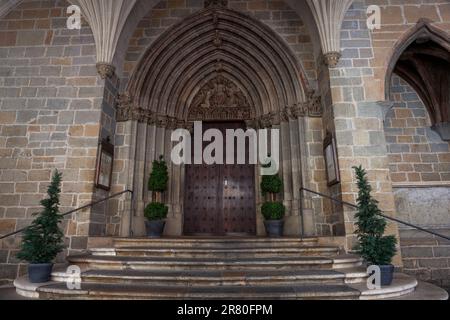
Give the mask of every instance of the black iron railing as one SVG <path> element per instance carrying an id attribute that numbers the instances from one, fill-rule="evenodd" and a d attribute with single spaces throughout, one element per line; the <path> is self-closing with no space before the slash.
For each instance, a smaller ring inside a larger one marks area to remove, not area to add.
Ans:
<path id="1" fill-rule="evenodd" d="M 69 215 L 92 207 L 96 205 L 117 197 L 121 196 L 121 195 L 129 193 L 133 196 L 134 192 L 130 190 L 126 190 L 119 193 L 115 194 L 94 202 L 85 205 L 76 209 L 70 211 L 63 214 L 61 215 L 64 217 Z M 2 236 L 0 236 L 0 240 L 19 234 L 25 231 L 28 228 L 24 228 Z M 131 231 L 131 226 L 133 214 L 134 213 L 133 206 L 133 199 L 131 202 L 130 223 L 130 229 Z"/>
<path id="2" fill-rule="evenodd" d="M 422 232 L 427 233 L 446 240 L 450 242 L 450 237 L 434 232 L 412 224 L 392 217 L 387 216 L 383 214 L 380 214 L 380 216 L 388 220 L 404 225 Z M 318 192 L 305 188 L 302 187 L 300 190 L 303 195 L 304 190 L 305 191 L 309 193 L 317 195 L 330 200 L 336 203 L 344 205 L 350 207 L 354 209 L 356 209 L 359 207 L 354 204 L 334 198 L 325 194 Z"/>

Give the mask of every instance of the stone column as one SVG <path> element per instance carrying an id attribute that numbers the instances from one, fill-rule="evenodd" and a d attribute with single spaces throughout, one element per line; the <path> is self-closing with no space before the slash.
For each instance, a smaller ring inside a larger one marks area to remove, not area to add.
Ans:
<path id="1" fill-rule="evenodd" d="M 299 213 L 299 185 L 297 182 L 300 178 L 298 170 L 295 169 L 295 147 L 293 144 L 292 137 L 295 133 L 295 129 L 291 124 L 287 117 L 281 124 L 281 159 L 283 176 L 284 194 L 284 204 L 287 210 L 287 214 L 285 220 L 285 228 L 284 233 L 288 236 L 299 236 L 301 233 L 301 227 Z M 296 193 L 297 198 L 293 197 Z"/>
<path id="2" fill-rule="evenodd" d="M 165 198 L 166 204 L 170 207 L 165 230 L 165 234 L 169 236 L 181 236 L 183 233 L 183 218 L 182 205 L 184 201 L 184 180 L 182 176 L 182 171 L 184 175 L 184 166 L 176 166 L 172 163 L 171 158 L 172 145 L 171 138 L 173 130 L 170 126 L 165 130 L 164 145 L 164 156 L 167 162 L 169 174 L 168 190 Z"/>
<path id="3" fill-rule="evenodd" d="M 121 141 L 120 144 L 116 144 L 113 177 L 113 184 L 122 190 L 134 190 L 133 179 L 135 167 L 136 144 L 137 136 L 136 132 L 137 128 L 137 122 L 130 120 L 125 122 L 121 122 L 117 124 L 116 137 L 116 141 Z M 131 195 L 123 195 L 120 200 L 119 207 L 121 214 L 121 218 L 120 236 L 124 237 L 133 236 L 129 233 L 132 229 L 130 224 L 134 218 L 135 212 L 132 208 L 136 206 L 131 203 L 135 200 L 129 196 Z"/>
<path id="4" fill-rule="evenodd" d="M 388 216 L 396 217 L 396 209 L 389 168 L 388 153 L 384 130 L 384 117 L 386 113 L 386 104 L 377 102 L 361 102 L 353 104 L 335 104 L 335 121 L 345 122 L 349 126 L 339 128 L 336 132 L 336 140 L 338 148 L 339 162 L 341 176 L 342 200 L 352 203 L 356 203 L 358 193 L 353 166 L 362 165 L 368 172 L 369 180 L 373 187 L 373 195 L 379 202 L 380 209 Z M 344 206 L 344 212 L 347 250 L 352 250 L 356 243 L 354 210 Z M 399 236 L 397 224 L 389 222 L 386 234 Z M 402 265 L 400 251 L 393 261 L 398 267 Z M 340 121 L 345 119 L 348 121 Z"/>
<path id="5" fill-rule="evenodd" d="M 310 181 L 312 181 L 312 177 L 310 168 L 311 162 L 309 150 L 307 143 L 308 122 L 308 118 L 304 117 L 296 117 L 294 121 L 295 124 L 298 129 L 298 137 L 299 163 L 301 172 L 300 181 L 300 187 L 311 188 Z M 310 194 L 303 192 L 303 194 L 299 193 L 300 217 L 299 217 L 301 229 L 303 233 L 302 236 L 307 237 L 316 236 L 315 217 Z"/>
<path id="6" fill-rule="evenodd" d="M 135 133 L 136 131 L 135 157 L 134 162 L 135 160 L 133 183 L 133 189 L 135 193 L 134 197 L 135 201 L 134 205 L 135 207 L 135 215 L 133 218 L 133 223 L 132 227 L 134 236 L 145 236 L 145 225 L 144 210 L 146 203 L 146 176 L 147 154 L 148 132 L 150 129 L 146 123 L 137 123 Z"/>

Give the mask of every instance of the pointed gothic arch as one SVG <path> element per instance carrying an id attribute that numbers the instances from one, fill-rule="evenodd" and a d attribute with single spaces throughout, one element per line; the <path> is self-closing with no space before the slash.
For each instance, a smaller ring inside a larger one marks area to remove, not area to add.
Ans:
<path id="1" fill-rule="evenodd" d="M 432 123 L 433 129 L 439 133 L 444 140 L 450 140 L 450 95 L 449 91 L 450 85 L 450 38 L 448 34 L 432 25 L 430 20 L 421 19 L 414 28 L 407 32 L 394 48 L 393 54 L 387 69 L 385 88 L 386 88 L 386 99 L 389 100 L 391 95 L 391 85 L 392 75 L 395 73 L 412 86 L 424 103 L 428 111 Z"/>
<path id="2" fill-rule="evenodd" d="M 205 9 L 187 18 L 169 29 L 153 43 L 143 56 L 129 82 L 126 91 L 127 103 L 144 111 L 160 116 L 167 116 L 180 122 L 187 120 L 189 103 L 204 84 L 212 79 L 220 76 L 230 81 L 244 94 L 251 105 L 253 116 L 260 117 L 269 114 L 280 114 L 288 109 L 297 108 L 308 100 L 311 90 L 301 63 L 282 39 L 268 27 L 256 19 L 230 9 L 213 7 Z"/>

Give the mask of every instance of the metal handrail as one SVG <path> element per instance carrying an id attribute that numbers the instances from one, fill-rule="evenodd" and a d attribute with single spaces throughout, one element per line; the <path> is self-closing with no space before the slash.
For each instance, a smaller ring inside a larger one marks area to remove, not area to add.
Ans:
<path id="1" fill-rule="evenodd" d="M 382 217 L 388 220 L 393 221 L 398 223 L 412 228 L 441 238 L 450 241 L 450 237 L 445 236 L 441 234 L 428 230 L 423 228 L 404 221 L 391 217 L 387 216 L 383 214 L 378 214 Z M 303 187 L 299 189 L 301 192 L 304 191 L 326 198 L 336 203 L 342 204 L 351 207 L 358 210 L 358 206 L 354 204 L 344 201 L 339 200 L 325 194 L 318 192 Z"/>
<path id="2" fill-rule="evenodd" d="M 117 197 L 126 193 L 134 194 L 134 192 L 130 190 L 126 190 L 121 192 L 102 199 L 88 204 L 78 208 L 70 211 L 60 215 L 64 217 L 82 210 L 92 207 L 96 205 L 104 202 L 113 198 Z M 0 240 L 16 235 L 23 232 L 28 228 L 26 227 L 21 229 L 3 236 L 0 236 Z M 131 215 L 134 213 L 132 212 L 129 214 Z"/>

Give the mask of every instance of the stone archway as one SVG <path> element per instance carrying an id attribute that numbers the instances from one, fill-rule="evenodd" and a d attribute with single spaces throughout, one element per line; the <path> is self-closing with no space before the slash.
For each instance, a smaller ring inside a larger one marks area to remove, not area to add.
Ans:
<path id="1" fill-rule="evenodd" d="M 251 17 L 235 11 L 219 7 L 205 9 L 186 18 L 180 23 L 170 28 L 152 44 L 140 61 L 124 93 L 120 96 L 117 113 L 117 121 L 129 123 L 128 130 L 132 139 L 129 159 L 132 163 L 128 178 L 136 191 L 137 218 L 133 224 L 137 234 L 143 234 L 143 219 L 140 213 L 150 196 L 145 187 L 145 181 L 149 174 L 151 161 L 161 155 L 169 159 L 172 146 L 171 133 L 178 128 L 190 128 L 192 120 L 235 120 L 246 121 L 248 127 L 256 129 L 273 127 L 281 130 L 281 145 L 282 165 L 280 173 L 285 181 L 283 200 L 288 209 L 290 222 L 287 234 L 300 234 L 300 188 L 304 183 L 302 174 L 305 170 L 301 152 L 305 148 L 304 118 L 310 116 L 321 116 L 320 99 L 311 91 L 301 64 L 285 42 L 268 27 Z M 166 233 L 170 235 L 181 235 L 183 227 L 185 168 L 169 164 L 171 177 L 166 198 L 170 208 L 169 221 Z M 239 104 L 228 101 L 218 101 L 211 113 L 201 105 L 202 91 L 218 79 L 227 82 L 237 94 L 232 99 L 240 100 Z M 257 206 L 262 201 L 256 180 Z M 258 218 L 258 235 L 263 233 L 262 220 Z"/>
<path id="2" fill-rule="evenodd" d="M 430 116 L 433 130 L 439 133 L 443 140 L 450 141 L 450 96 L 448 89 L 450 86 L 450 42 L 446 33 L 435 27 L 427 19 L 421 19 L 414 28 L 407 33 L 396 46 L 387 71 L 386 82 L 386 98 L 389 99 L 391 95 L 391 83 L 393 74 L 396 74 L 406 81 L 418 94 L 424 103 Z"/>

